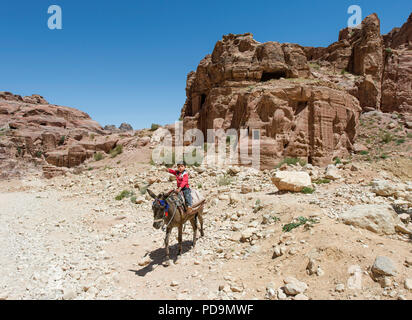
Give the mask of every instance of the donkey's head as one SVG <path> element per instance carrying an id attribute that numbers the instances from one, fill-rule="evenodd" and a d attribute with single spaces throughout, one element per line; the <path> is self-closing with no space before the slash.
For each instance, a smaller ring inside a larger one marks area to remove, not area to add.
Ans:
<path id="1" fill-rule="evenodd" d="M 147 191 L 150 196 L 154 199 L 152 206 L 152 209 L 154 214 L 154 218 L 153 227 L 156 229 L 160 229 L 164 222 L 164 220 L 163 220 L 168 209 L 168 205 L 166 201 L 166 196 L 162 193 L 156 196 L 152 191 L 148 189 Z"/>

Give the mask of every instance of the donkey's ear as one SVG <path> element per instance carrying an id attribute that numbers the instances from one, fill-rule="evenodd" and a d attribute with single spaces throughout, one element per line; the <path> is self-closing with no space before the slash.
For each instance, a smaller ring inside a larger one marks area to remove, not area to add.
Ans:
<path id="1" fill-rule="evenodd" d="M 149 189 L 147 189 L 148 194 L 154 199 L 156 199 L 156 195 Z"/>

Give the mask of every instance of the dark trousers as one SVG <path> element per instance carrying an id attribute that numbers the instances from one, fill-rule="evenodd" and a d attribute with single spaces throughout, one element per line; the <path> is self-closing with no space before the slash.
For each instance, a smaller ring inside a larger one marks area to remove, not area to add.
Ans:
<path id="1" fill-rule="evenodd" d="M 182 189 L 182 191 L 184 195 L 185 201 L 187 206 L 190 207 L 192 206 L 192 202 L 191 189 L 186 187 L 187 188 Z"/>

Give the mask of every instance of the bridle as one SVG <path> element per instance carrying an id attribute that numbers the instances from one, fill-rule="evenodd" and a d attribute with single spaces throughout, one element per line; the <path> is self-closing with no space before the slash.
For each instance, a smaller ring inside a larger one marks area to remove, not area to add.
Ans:
<path id="1" fill-rule="evenodd" d="M 164 220 L 168 217 L 168 213 L 169 205 L 167 201 L 168 197 L 164 200 L 156 199 L 153 201 L 153 205 L 155 205 L 157 203 L 163 207 L 163 212 L 164 210 L 163 216 L 162 218 L 156 219 L 155 218 L 154 223 L 163 222 L 162 231 L 165 231 L 170 224 L 173 220 L 176 212 L 177 210 L 177 205 L 175 205 L 174 211 L 172 217 L 169 221 L 165 227 L 164 222 Z"/>
<path id="2" fill-rule="evenodd" d="M 153 201 L 153 205 L 157 204 L 156 203 L 163 207 L 164 215 L 163 217 L 158 219 L 154 220 L 154 224 L 155 223 L 163 221 L 164 218 L 168 217 L 168 212 L 169 204 L 164 200 L 156 199 Z"/>

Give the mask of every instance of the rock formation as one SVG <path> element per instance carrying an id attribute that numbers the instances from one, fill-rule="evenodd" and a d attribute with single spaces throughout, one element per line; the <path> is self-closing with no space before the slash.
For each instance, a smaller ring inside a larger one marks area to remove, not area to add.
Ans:
<path id="1" fill-rule="evenodd" d="M 412 68 L 410 44 L 412 15 L 402 28 L 393 30 L 389 35 L 382 37 L 380 33 L 380 21 L 375 13 L 364 19 L 359 29 L 341 29 L 338 41 L 326 48 L 302 47 L 296 44 L 271 42 L 259 43 L 249 33 L 238 35 L 228 34 L 216 43 L 214 50 L 201 61 L 196 71 L 188 73 L 186 91 L 187 98 L 181 113 L 185 129 L 198 128 L 206 135 L 207 129 L 248 129 L 250 137 L 253 129 L 261 129 L 261 160 L 263 167 L 271 167 L 282 157 L 298 157 L 318 165 L 325 165 L 337 156 L 347 156 L 353 149 L 360 112 L 373 110 L 410 112 L 412 107 L 412 95 L 411 88 Z"/>
<path id="2" fill-rule="evenodd" d="M 42 97 L 38 95 L 23 97 L 6 92 L 0 92 L 0 173 L 3 178 L 9 175 L 17 164 L 16 159 L 33 160 L 41 165 L 46 160 L 44 164 L 45 171 L 59 172 L 55 169 L 51 169 L 50 165 L 70 168 L 80 164 L 92 156 L 96 151 L 109 152 L 116 144 L 119 138 L 103 137 L 106 133 L 97 122 L 92 120 L 86 113 L 73 108 L 51 105 Z"/>
<path id="3" fill-rule="evenodd" d="M 117 133 L 122 132 L 133 131 L 133 127 L 130 124 L 126 123 L 122 123 L 117 129 L 115 125 L 106 125 L 103 129 L 112 133 Z"/>

